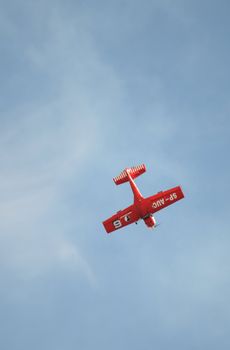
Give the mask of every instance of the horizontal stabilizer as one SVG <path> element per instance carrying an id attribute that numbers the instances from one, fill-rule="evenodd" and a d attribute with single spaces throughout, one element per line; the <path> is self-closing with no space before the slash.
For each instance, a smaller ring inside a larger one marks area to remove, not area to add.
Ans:
<path id="1" fill-rule="evenodd" d="M 125 169 L 126 170 L 122 171 L 120 175 L 114 178 L 113 179 L 116 185 L 119 185 L 128 181 L 128 177 L 127 172 L 129 172 L 129 173 L 133 179 L 144 173 L 146 170 L 146 168 L 144 164 L 141 165 Z"/>

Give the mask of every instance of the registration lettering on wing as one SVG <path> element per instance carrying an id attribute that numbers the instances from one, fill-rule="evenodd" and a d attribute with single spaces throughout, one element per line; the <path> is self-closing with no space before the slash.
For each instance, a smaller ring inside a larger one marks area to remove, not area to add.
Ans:
<path id="1" fill-rule="evenodd" d="M 164 205 L 165 201 L 164 198 L 160 198 L 162 199 L 157 200 L 152 203 L 152 207 L 155 209 L 160 207 Z"/>
<path id="2" fill-rule="evenodd" d="M 177 199 L 177 195 L 174 191 L 174 193 L 172 193 L 166 197 L 165 198 L 161 198 L 157 200 L 155 200 L 152 204 L 152 208 L 156 209 L 161 207 L 163 206 L 168 202 L 172 202 Z"/>

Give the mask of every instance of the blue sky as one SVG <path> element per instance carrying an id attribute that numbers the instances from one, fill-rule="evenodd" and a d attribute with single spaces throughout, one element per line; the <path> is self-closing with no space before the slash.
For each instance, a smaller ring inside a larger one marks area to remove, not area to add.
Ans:
<path id="1" fill-rule="evenodd" d="M 229 2 L 164 0 L 140 1 L 42 1 L 0 1 L 0 58 L 1 62 L 0 107 L 0 258 L 0 348 L 6 350 L 49 349 L 109 349 L 177 349 L 230 349 L 229 326 L 230 322 L 229 193 L 229 149 L 230 145 L 229 64 L 230 45 Z M 136 181 L 145 196 L 181 184 L 186 199 L 156 214 L 156 219 L 161 225 L 151 232 L 141 223 L 107 236 L 101 222 L 118 210 L 132 204 L 132 194 L 128 185 L 115 187 L 111 179 L 126 167 L 146 163 L 147 172 Z"/>

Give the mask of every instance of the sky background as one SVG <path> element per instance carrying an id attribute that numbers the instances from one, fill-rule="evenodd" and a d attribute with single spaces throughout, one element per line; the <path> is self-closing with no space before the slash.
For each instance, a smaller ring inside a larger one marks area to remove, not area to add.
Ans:
<path id="1" fill-rule="evenodd" d="M 0 348 L 4 350 L 89 350 L 93 349 L 172 350 L 230 349 L 230 233 L 229 229 L 230 163 L 229 159 L 230 137 L 229 67 L 230 55 L 229 1 L 181 0 L 53 1 L 0 1 L 0 289 Z M 144 196 L 181 184 L 186 199 L 158 213 L 155 217 L 160 225 L 156 230 L 148 230 L 142 222 L 107 236 L 101 222 L 116 212 L 132 203 L 132 194 L 128 184 L 116 187 L 111 179 L 126 167 L 146 163 L 147 173 L 135 180 Z"/>

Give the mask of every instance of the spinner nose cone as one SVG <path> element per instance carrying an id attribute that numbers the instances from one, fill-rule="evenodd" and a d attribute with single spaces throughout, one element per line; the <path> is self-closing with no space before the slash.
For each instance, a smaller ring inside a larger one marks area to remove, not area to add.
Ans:
<path id="1" fill-rule="evenodd" d="M 147 227 L 152 228 L 154 228 L 156 225 L 156 221 L 154 217 L 153 216 L 149 216 L 143 219 Z"/>

